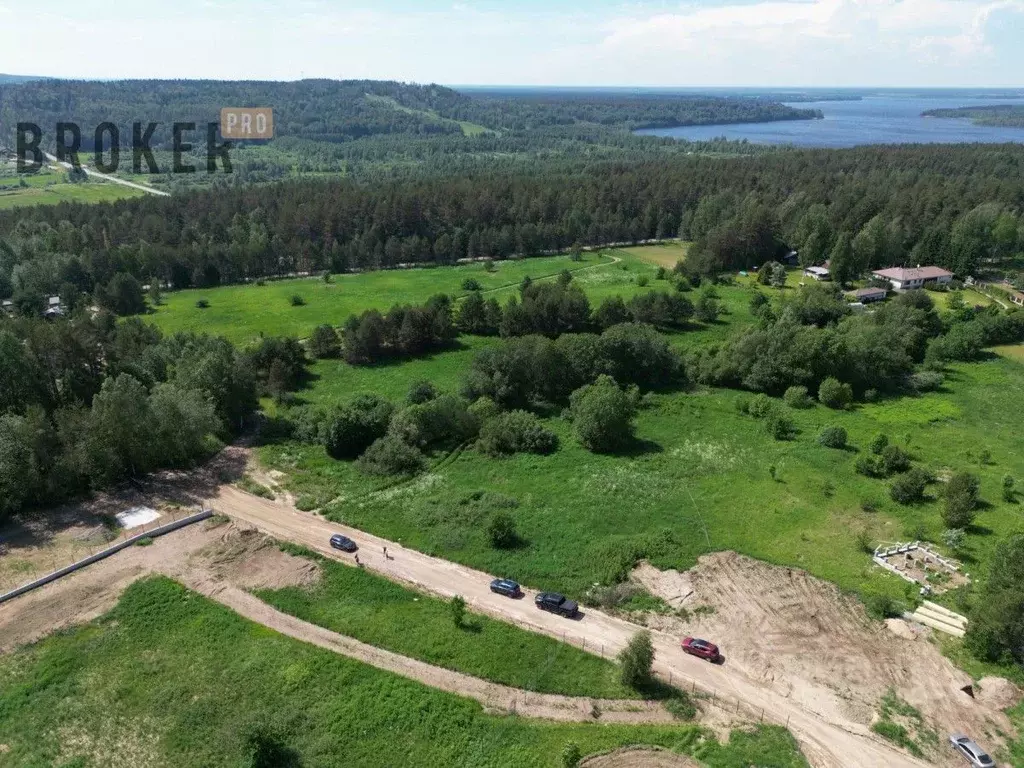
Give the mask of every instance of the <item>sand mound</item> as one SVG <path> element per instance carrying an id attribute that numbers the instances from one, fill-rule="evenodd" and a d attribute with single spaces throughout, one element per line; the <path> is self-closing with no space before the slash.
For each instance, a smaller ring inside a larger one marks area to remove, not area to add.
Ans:
<path id="1" fill-rule="evenodd" d="M 198 557 L 215 577 L 245 589 L 277 589 L 289 586 L 306 586 L 318 583 L 320 576 L 320 568 L 316 562 L 281 551 L 271 538 L 254 529 L 239 528 L 231 524 L 217 542 L 198 553 Z"/>
<path id="2" fill-rule="evenodd" d="M 694 589 L 686 606 L 706 605 L 712 611 L 691 613 L 686 619 L 675 616 L 660 616 L 652 626 L 681 635 L 698 635 L 719 644 L 729 666 L 771 687 L 824 717 L 837 720 L 850 718 L 869 726 L 885 693 L 894 688 L 901 698 L 920 710 L 933 729 L 939 732 L 1012 733 L 1012 729 L 1000 705 L 972 697 L 960 690 L 971 683 L 970 678 L 952 665 L 933 644 L 894 639 L 893 633 L 909 637 L 914 629 L 905 622 L 887 625 L 871 619 L 859 601 L 840 592 L 838 588 L 801 570 L 770 565 L 729 551 L 703 556 L 695 567 L 685 574 L 667 573 L 664 579 L 656 578 L 650 565 L 640 569 L 636 580 L 667 602 L 678 598 L 680 585 L 687 579 Z"/>
<path id="3" fill-rule="evenodd" d="M 894 635 L 902 639 L 913 641 L 917 640 L 918 635 L 910 624 L 906 621 L 902 619 L 891 618 L 884 621 L 887 629 Z"/>
<path id="4" fill-rule="evenodd" d="M 991 676 L 979 679 L 976 696 L 979 700 L 990 706 L 1000 709 L 1005 709 L 1016 705 L 1024 695 L 1020 688 L 1005 678 Z"/>
<path id="5" fill-rule="evenodd" d="M 687 758 L 662 749 L 651 747 L 626 747 L 606 754 L 584 759 L 580 764 L 580 768 L 697 768 L 698 764 Z"/>

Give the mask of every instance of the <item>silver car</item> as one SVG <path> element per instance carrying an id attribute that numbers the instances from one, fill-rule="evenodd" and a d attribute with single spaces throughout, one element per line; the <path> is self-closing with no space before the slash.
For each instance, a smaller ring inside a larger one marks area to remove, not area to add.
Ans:
<path id="1" fill-rule="evenodd" d="M 968 760 L 970 765 L 974 768 L 995 768 L 996 764 L 990 756 L 970 738 L 962 734 L 952 734 L 949 738 L 952 746 L 955 751 Z"/>

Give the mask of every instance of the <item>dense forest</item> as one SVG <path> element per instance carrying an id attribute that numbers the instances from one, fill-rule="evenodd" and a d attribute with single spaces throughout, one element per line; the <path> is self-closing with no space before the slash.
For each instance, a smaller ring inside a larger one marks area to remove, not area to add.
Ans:
<path id="1" fill-rule="evenodd" d="M 1004 104 L 998 105 L 978 106 L 929 110 L 921 114 L 928 117 L 970 119 L 977 125 L 1011 127 L 1024 127 L 1024 106 Z"/>
<path id="2" fill-rule="evenodd" d="M 121 272 L 176 288 L 204 286 L 294 272 L 343 271 L 388 268 L 403 264 L 448 264 L 464 258 L 503 258 L 586 245 L 679 236 L 696 241 L 689 268 L 706 275 L 763 264 L 792 247 L 810 264 L 831 258 L 850 274 L 892 264 L 940 264 L 965 277 L 985 263 L 1013 253 L 1022 239 L 1019 212 L 1024 206 L 1024 149 L 1013 144 L 946 147 L 913 146 L 776 152 L 731 158 L 678 155 L 629 164 L 606 160 L 556 158 L 510 174 L 485 167 L 458 175 L 436 174 L 368 184 L 357 180 L 299 181 L 200 192 L 167 198 L 142 198 L 109 205 L 63 205 L 0 213 L 0 296 L 16 296 L 28 308 L 69 286 L 91 293 Z"/>
<path id="3" fill-rule="evenodd" d="M 92 151 L 94 129 L 105 121 L 117 125 L 124 144 L 130 140 L 133 122 L 158 123 L 150 144 L 155 149 L 170 149 L 174 122 L 194 122 L 200 127 L 218 121 L 222 106 L 257 106 L 274 108 L 275 135 L 324 142 L 345 142 L 376 135 L 463 135 L 463 122 L 498 131 L 586 124 L 632 128 L 819 118 L 815 110 L 799 110 L 761 99 L 669 94 L 568 94 L 559 92 L 479 93 L 468 95 L 437 85 L 419 85 L 385 81 L 306 80 L 295 82 L 172 81 L 140 80 L 110 82 L 41 80 L 18 84 L 0 84 L 0 122 L 9 131 L 3 138 L 13 147 L 17 122 L 34 122 L 44 130 L 44 145 L 53 148 L 57 122 L 76 122 L 82 129 L 82 150 Z"/>

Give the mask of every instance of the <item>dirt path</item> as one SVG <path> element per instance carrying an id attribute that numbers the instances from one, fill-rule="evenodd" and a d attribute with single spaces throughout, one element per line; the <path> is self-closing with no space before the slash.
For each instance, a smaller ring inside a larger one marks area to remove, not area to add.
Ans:
<path id="1" fill-rule="evenodd" d="M 436 666 L 373 646 L 304 621 L 279 611 L 238 587 L 221 583 L 198 582 L 193 578 L 184 578 L 183 583 L 246 618 L 283 634 L 444 691 L 471 698 L 479 702 L 488 710 L 556 721 L 593 722 L 595 705 L 600 708 L 600 722 L 633 723 L 673 723 L 673 717 L 657 702 L 630 700 L 612 700 L 533 693 L 505 686 Z"/>
<path id="2" fill-rule="evenodd" d="M 299 512 L 288 505 L 251 496 L 232 486 L 223 485 L 212 504 L 219 511 L 250 524 L 276 538 L 301 544 L 339 561 L 354 565 L 353 557 L 333 551 L 328 544 L 331 533 L 342 532 L 360 544 L 359 556 L 363 565 L 394 580 L 409 583 L 445 598 L 461 594 L 475 610 L 588 648 L 607 656 L 615 655 L 641 627 L 589 608 L 579 621 L 571 621 L 535 610 L 532 590 L 521 600 L 510 600 L 489 592 L 490 575 L 409 549 L 367 533 Z M 675 635 L 654 631 L 655 670 L 662 678 L 713 692 L 716 701 L 724 700 L 755 713 L 763 711 L 766 720 L 788 725 L 798 739 L 812 765 L 832 768 L 873 768 L 882 764 L 894 768 L 926 765 L 874 737 L 864 724 L 835 711 L 818 712 L 731 667 L 728 662 L 718 667 L 682 654 Z"/>
<path id="3" fill-rule="evenodd" d="M 55 630 L 91 620 L 111 609 L 133 581 L 154 573 L 166 575 L 248 619 L 280 633 L 429 686 L 478 701 L 488 711 L 563 722 L 594 722 L 598 710 L 600 722 L 632 724 L 676 722 L 659 702 L 635 700 L 613 700 L 534 693 L 491 682 L 387 651 L 290 616 L 261 601 L 245 589 L 316 583 L 320 568 L 310 561 L 283 553 L 263 534 L 231 525 L 215 527 L 200 524 L 163 536 L 148 547 L 132 547 L 68 577 L 0 606 L 0 653 L 41 638 Z"/>

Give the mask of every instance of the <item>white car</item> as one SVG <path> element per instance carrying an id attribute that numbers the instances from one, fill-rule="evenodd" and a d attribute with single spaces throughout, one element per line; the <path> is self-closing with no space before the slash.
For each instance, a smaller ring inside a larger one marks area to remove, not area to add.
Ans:
<path id="1" fill-rule="evenodd" d="M 969 761 L 972 768 L 995 768 L 996 764 L 990 756 L 970 738 L 962 734 L 952 734 L 949 738 L 951 744 L 954 750 Z"/>

